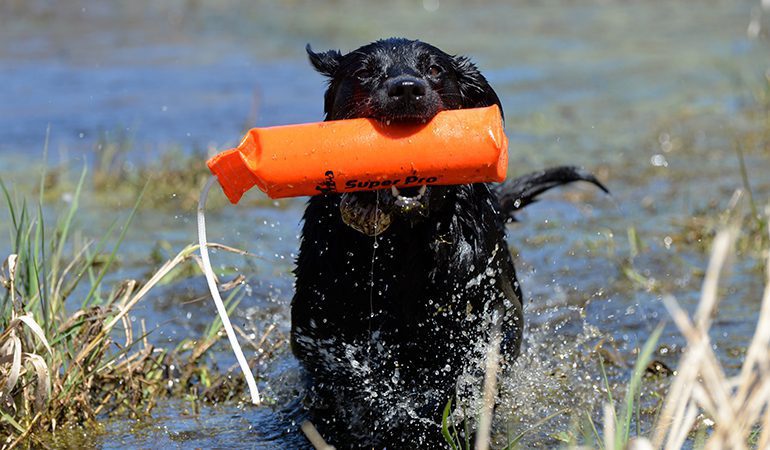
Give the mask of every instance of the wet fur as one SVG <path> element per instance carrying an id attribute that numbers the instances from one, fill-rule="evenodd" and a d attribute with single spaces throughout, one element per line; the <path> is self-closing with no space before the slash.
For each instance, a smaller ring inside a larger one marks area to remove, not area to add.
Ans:
<path id="1" fill-rule="evenodd" d="M 441 410 L 453 395 L 461 373 L 475 371 L 482 356 L 493 311 L 502 315 L 503 352 L 510 361 L 518 354 L 523 326 L 521 291 L 505 238 L 505 223 L 517 209 L 533 201 L 538 194 L 554 186 L 578 180 L 597 181 L 577 168 L 565 167 L 531 175 L 500 186 L 477 184 L 430 188 L 430 214 L 418 220 L 398 216 L 387 231 L 374 238 L 355 231 L 340 220 L 340 194 L 326 194 L 311 198 L 305 211 L 301 245 L 296 267 L 296 291 L 292 304 L 292 350 L 307 372 L 311 387 L 307 401 L 311 417 L 326 438 L 338 448 L 376 447 L 401 448 L 434 448 L 444 446 L 440 431 Z M 451 56 L 423 42 L 391 39 L 373 43 L 346 55 L 334 51 L 315 53 L 307 47 L 312 65 L 330 79 L 325 98 L 326 119 L 365 117 L 408 120 L 440 110 L 500 105 L 498 97 L 475 66 L 467 58 Z M 395 71 L 389 77 L 407 71 L 429 80 L 432 92 L 423 97 L 432 104 L 395 108 L 364 87 L 383 67 Z M 431 63 L 442 64 L 443 83 L 430 81 Z"/>

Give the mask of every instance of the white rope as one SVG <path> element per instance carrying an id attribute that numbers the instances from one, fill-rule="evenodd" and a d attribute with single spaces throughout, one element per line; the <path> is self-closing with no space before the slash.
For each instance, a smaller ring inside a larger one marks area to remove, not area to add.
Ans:
<path id="1" fill-rule="evenodd" d="M 246 380 L 251 396 L 252 404 L 259 405 L 261 401 L 255 379 L 249 367 L 246 359 L 239 344 L 234 330 L 230 322 L 226 309 L 219 293 L 214 274 L 210 261 L 207 245 L 204 211 L 206 200 L 211 187 L 217 179 L 213 174 L 207 182 L 201 193 L 198 205 L 197 213 L 198 231 L 200 250 L 204 273 L 206 277 L 210 291 L 234 353 Z"/>

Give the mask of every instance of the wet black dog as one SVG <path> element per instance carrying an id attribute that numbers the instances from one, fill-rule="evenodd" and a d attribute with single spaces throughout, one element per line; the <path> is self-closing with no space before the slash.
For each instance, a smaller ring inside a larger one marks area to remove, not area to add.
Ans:
<path id="1" fill-rule="evenodd" d="M 336 448 L 358 447 L 429 448 L 444 446 L 439 427 L 442 409 L 454 394 L 456 385 L 463 372 L 475 372 L 483 355 L 493 319 L 502 322 L 503 352 L 511 360 L 517 355 L 522 335 L 522 295 L 505 238 L 505 222 L 519 209 L 549 188 L 581 179 L 602 186 L 589 174 L 573 167 L 561 167 L 523 177 L 498 187 L 482 184 L 392 189 L 351 194 L 326 194 L 311 198 L 305 213 L 302 241 L 296 268 L 296 292 L 292 305 L 292 350 L 310 375 L 311 387 L 308 403 L 313 421 Z M 316 54 L 307 46 L 312 66 L 330 79 L 325 98 L 326 120 L 371 117 L 387 123 L 427 122 L 441 110 L 500 105 L 498 97 L 479 71 L 467 58 L 451 56 L 424 42 L 387 38 L 343 55 L 335 50 Z"/>

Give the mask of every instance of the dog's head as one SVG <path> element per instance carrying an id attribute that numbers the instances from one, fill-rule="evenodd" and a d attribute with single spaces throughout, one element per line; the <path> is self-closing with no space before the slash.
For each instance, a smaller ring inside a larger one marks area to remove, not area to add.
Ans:
<path id="1" fill-rule="evenodd" d="M 343 55 L 336 50 L 314 53 L 308 44 L 307 51 L 312 65 L 329 79 L 329 86 L 325 94 L 324 109 L 327 120 L 359 118 L 373 118 L 387 125 L 408 122 L 424 123 L 431 120 L 439 111 L 488 106 L 496 104 L 502 109 L 497 95 L 473 63 L 466 57 L 450 55 L 433 46 L 419 41 L 392 38 L 375 42 Z M 421 186 L 401 189 L 393 188 L 380 191 L 343 194 L 340 207 L 344 222 L 360 231 L 372 235 L 384 231 L 393 220 L 419 221 L 441 206 L 453 187 Z"/>

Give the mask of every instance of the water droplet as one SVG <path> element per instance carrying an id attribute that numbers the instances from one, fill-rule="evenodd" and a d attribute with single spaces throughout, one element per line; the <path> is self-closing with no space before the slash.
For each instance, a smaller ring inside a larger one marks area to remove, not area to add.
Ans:
<path id="1" fill-rule="evenodd" d="M 668 167 L 668 163 L 665 157 L 661 154 L 656 154 L 652 156 L 650 161 L 653 166 L 658 167 Z"/>

